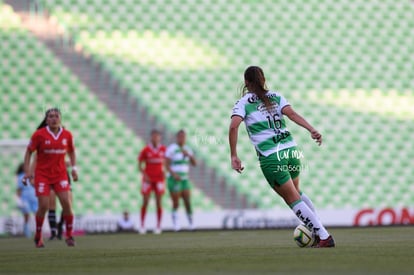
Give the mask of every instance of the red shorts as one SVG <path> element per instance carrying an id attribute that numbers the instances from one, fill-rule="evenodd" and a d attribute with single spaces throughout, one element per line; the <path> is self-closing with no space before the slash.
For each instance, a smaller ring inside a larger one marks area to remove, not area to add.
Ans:
<path id="1" fill-rule="evenodd" d="M 50 195 L 50 191 L 52 188 L 55 193 L 59 193 L 63 192 L 70 191 L 70 187 L 67 176 L 66 174 L 61 176 L 53 178 L 41 176 L 42 175 L 36 176 L 35 177 L 34 184 L 36 192 L 36 196 L 48 196 Z"/>
<path id="2" fill-rule="evenodd" d="M 164 181 L 152 182 L 147 182 L 143 181 L 142 184 L 141 188 L 141 192 L 143 195 L 147 195 L 151 193 L 153 190 L 157 195 L 161 195 L 164 194 L 165 190 L 165 183 Z"/>

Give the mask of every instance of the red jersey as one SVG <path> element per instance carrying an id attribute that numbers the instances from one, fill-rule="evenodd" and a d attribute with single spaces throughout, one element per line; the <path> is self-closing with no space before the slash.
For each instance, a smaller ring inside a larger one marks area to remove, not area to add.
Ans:
<path id="1" fill-rule="evenodd" d="M 36 177 L 41 176 L 41 177 L 52 178 L 62 177 L 67 174 L 65 163 L 65 157 L 68 152 L 73 152 L 75 149 L 72 134 L 67 130 L 60 128 L 59 132 L 55 135 L 47 126 L 38 130 L 32 135 L 28 148 L 31 152 L 37 151 L 37 161 L 35 171 Z"/>
<path id="2" fill-rule="evenodd" d="M 152 144 L 148 144 L 143 148 L 138 157 L 138 161 L 144 161 L 146 163 L 144 172 L 149 176 L 151 181 L 154 182 L 164 181 L 165 177 L 163 169 L 163 165 L 165 158 L 166 147 L 164 145 L 160 145 L 155 149 Z"/>

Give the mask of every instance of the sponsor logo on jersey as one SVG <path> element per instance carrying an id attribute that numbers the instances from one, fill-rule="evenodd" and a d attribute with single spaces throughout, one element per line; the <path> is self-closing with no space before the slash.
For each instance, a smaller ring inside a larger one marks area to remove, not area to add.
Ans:
<path id="1" fill-rule="evenodd" d="M 158 163 L 163 163 L 163 158 L 151 158 L 153 159 L 149 159 L 145 162 L 149 163 L 153 163 L 151 164 Z"/>
<path id="2" fill-rule="evenodd" d="M 66 149 L 48 149 L 44 150 L 44 153 L 49 154 L 66 154 Z"/>
<path id="3" fill-rule="evenodd" d="M 256 109 L 260 112 L 265 112 L 267 113 L 268 111 L 264 103 L 260 104 L 259 104 Z M 272 102 L 270 109 L 271 113 L 276 113 L 276 111 L 279 105 L 275 102 Z"/>
<path id="4" fill-rule="evenodd" d="M 252 95 L 246 100 L 250 103 L 254 103 L 258 101 L 259 99 L 259 97 L 258 96 L 253 94 L 254 95 Z M 279 96 L 275 94 L 274 94 L 267 94 L 266 97 L 270 98 L 274 98 Z"/>

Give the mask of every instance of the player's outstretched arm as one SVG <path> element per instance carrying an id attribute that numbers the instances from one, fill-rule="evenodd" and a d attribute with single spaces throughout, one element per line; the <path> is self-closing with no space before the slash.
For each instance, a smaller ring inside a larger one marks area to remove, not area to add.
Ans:
<path id="1" fill-rule="evenodd" d="M 309 123 L 299 114 L 293 110 L 293 108 L 289 105 L 282 109 L 282 113 L 287 116 L 290 120 L 294 121 L 297 124 L 308 130 L 311 134 L 312 139 L 314 139 L 320 146 L 322 143 L 322 135 Z"/>
<path id="2" fill-rule="evenodd" d="M 244 120 L 239 116 L 233 116 L 231 120 L 231 121 L 229 129 L 229 143 L 230 147 L 231 161 L 232 169 L 236 170 L 240 174 L 244 168 L 237 154 L 237 146 L 238 134 L 238 130 L 240 123 Z"/>

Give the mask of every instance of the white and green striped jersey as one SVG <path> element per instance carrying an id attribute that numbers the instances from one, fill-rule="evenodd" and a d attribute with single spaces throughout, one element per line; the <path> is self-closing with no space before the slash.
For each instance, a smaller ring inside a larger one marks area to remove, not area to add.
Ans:
<path id="1" fill-rule="evenodd" d="M 193 155 L 193 150 L 192 152 L 191 148 L 186 145 L 185 144 L 182 148 L 177 144 L 175 143 L 168 146 L 165 156 L 170 160 L 170 167 L 173 172 L 178 174 L 183 179 L 187 179 L 188 177 L 189 170 L 190 164 L 190 159 L 188 156 L 184 156 L 183 151 L 183 150 L 187 151 L 190 155 Z"/>
<path id="2" fill-rule="evenodd" d="M 296 146 L 296 144 L 292 136 L 286 127 L 285 121 L 283 117 L 282 110 L 284 107 L 290 105 L 283 96 L 276 92 L 268 91 L 266 95 L 270 100 L 272 104 L 269 112 L 263 102 L 254 94 L 250 92 L 243 96 L 234 106 L 232 116 L 239 116 L 243 118 L 245 124 L 251 141 L 257 150 L 261 155 L 266 156 L 284 149 Z"/>

